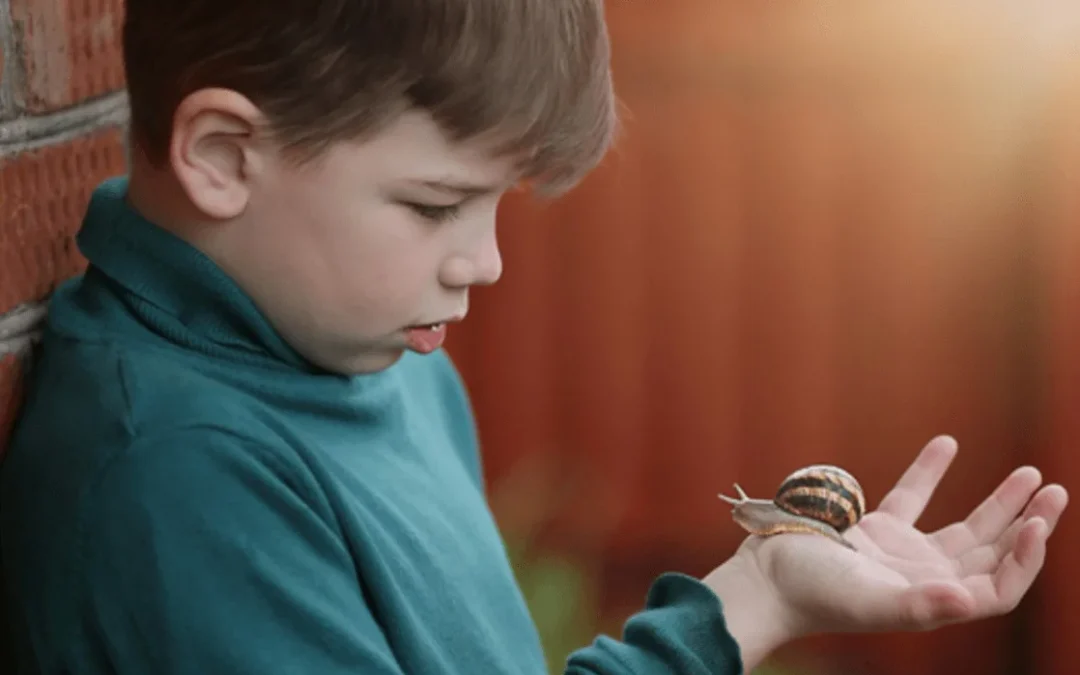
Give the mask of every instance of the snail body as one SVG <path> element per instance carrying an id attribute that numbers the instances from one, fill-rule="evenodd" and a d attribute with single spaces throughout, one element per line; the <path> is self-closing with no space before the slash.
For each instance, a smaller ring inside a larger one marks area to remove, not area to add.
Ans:
<path id="1" fill-rule="evenodd" d="M 786 533 L 810 533 L 824 536 L 850 549 L 855 548 L 842 534 L 861 519 L 866 509 L 864 493 L 858 481 L 848 472 L 836 466 L 820 464 L 805 467 L 794 472 L 782 481 L 773 499 L 753 499 L 748 497 L 739 485 L 734 485 L 739 499 L 718 495 L 721 499 L 733 506 L 732 519 L 753 535 L 768 536 Z"/>

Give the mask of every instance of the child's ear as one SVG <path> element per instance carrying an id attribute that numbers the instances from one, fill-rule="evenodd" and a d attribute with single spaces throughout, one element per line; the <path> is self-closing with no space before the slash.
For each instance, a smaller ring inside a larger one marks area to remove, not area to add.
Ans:
<path id="1" fill-rule="evenodd" d="M 229 219 L 240 215 L 246 207 L 250 194 L 250 174 L 256 159 L 255 134 L 262 119 L 260 110 L 245 97 L 231 90 L 210 88 L 196 91 L 184 99 L 175 111 L 170 148 L 170 163 L 177 179 L 193 204 L 212 219 Z"/>

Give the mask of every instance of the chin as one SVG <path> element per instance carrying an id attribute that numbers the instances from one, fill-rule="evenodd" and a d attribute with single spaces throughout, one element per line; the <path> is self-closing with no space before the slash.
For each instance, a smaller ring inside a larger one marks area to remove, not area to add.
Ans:
<path id="1" fill-rule="evenodd" d="M 352 359 L 348 359 L 344 363 L 338 364 L 337 371 L 350 376 L 355 376 L 373 374 L 386 370 L 396 364 L 405 354 L 406 349 L 393 349 L 374 353 L 367 353 Z"/>
<path id="2" fill-rule="evenodd" d="M 375 350 L 351 351 L 340 350 L 315 353 L 311 350 L 300 353 L 304 358 L 315 366 L 329 373 L 350 377 L 362 375 L 375 374 L 391 367 L 401 360 L 407 350 L 403 347 L 392 347 Z"/>

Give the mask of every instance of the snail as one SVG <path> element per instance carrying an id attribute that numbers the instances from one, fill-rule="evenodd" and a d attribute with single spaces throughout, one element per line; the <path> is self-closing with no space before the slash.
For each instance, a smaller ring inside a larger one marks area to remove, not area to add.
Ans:
<path id="1" fill-rule="evenodd" d="M 854 546 L 842 534 L 861 519 L 866 509 L 864 493 L 858 481 L 848 472 L 836 466 L 820 464 L 799 469 L 783 480 L 773 500 L 749 498 L 738 484 L 734 484 L 740 498 L 736 499 L 720 494 L 720 498 L 733 506 L 732 515 L 734 520 L 751 534 L 765 536 L 786 533 L 817 533 L 853 550 Z"/>

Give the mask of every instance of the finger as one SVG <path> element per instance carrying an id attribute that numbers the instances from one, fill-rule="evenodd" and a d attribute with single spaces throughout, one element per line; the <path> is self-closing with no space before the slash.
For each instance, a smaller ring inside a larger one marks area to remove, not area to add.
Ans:
<path id="1" fill-rule="evenodd" d="M 1013 610 L 1027 592 L 1042 566 L 1045 555 L 1045 545 L 1048 527 L 1040 518 L 1026 522 L 1017 539 L 1018 545 L 994 574 L 984 574 L 967 578 L 958 583 L 954 582 L 934 581 L 914 586 L 899 604 L 904 617 L 914 629 L 929 630 L 945 624 L 1003 614 Z"/>
<path id="2" fill-rule="evenodd" d="M 935 533 L 931 536 L 947 556 L 956 557 L 980 545 L 991 543 L 999 538 L 1020 513 L 1042 481 L 1041 473 L 1033 467 L 1025 466 L 1015 470 L 961 523 L 954 523 Z"/>
<path id="3" fill-rule="evenodd" d="M 1039 517 L 1025 523 L 1017 537 L 1017 545 L 1002 561 L 997 570 L 990 574 L 976 575 L 965 579 L 961 582 L 974 598 L 976 616 L 985 617 L 1003 614 L 1012 611 L 1019 604 L 1043 566 L 1046 550 L 1047 524 Z"/>
<path id="4" fill-rule="evenodd" d="M 934 581 L 914 586 L 906 593 L 899 605 L 902 625 L 914 630 L 931 630 L 946 624 L 967 620 L 973 617 L 977 609 L 975 601 L 970 592 L 960 584 L 953 582 Z"/>
<path id="5" fill-rule="evenodd" d="M 831 570 L 829 574 L 830 584 L 816 583 L 807 586 L 806 593 L 809 599 L 803 603 L 832 608 L 840 619 L 840 625 L 827 627 L 829 632 L 846 632 L 851 631 L 866 632 L 893 631 L 912 627 L 911 612 L 903 609 L 903 599 L 911 588 L 905 579 L 890 568 L 881 565 L 861 563 L 849 566 L 845 569 Z M 800 576 L 804 579 L 821 571 L 805 571 Z"/>
<path id="6" fill-rule="evenodd" d="M 1068 502 L 1068 495 L 1064 488 L 1059 485 L 1049 485 L 1040 490 L 1031 501 L 1021 518 L 1016 519 L 1005 531 L 997 541 L 973 549 L 963 554 L 958 561 L 958 570 L 961 576 L 968 576 L 991 573 L 1000 565 L 1004 557 L 1016 547 L 1018 537 L 1025 524 L 1035 518 L 1041 518 L 1047 525 L 1047 538 L 1052 535 Z"/>
<path id="7" fill-rule="evenodd" d="M 885 496 L 877 509 L 909 524 L 914 524 L 922 514 L 937 486 L 955 457 L 957 450 L 956 440 L 948 436 L 939 436 L 930 441 L 919 454 L 911 466 L 906 470 L 892 490 Z"/>

